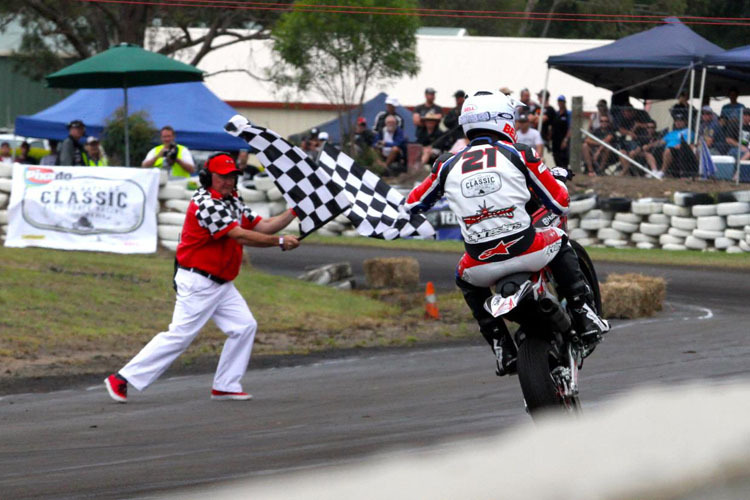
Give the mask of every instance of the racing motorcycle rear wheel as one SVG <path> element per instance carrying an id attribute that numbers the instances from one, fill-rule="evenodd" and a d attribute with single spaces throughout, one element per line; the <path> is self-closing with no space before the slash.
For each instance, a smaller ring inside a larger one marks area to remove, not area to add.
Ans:
<path id="1" fill-rule="evenodd" d="M 552 375 L 553 370 L 561 365 L 560 355 L 556 347 L 549 341 L 538 337 L 527 337 L 519 347 L 517 361 L 517 370 L 522 392 L 530 415 L 535 417 L 543 409 L 558 409 L 568 412 L 578 412 L 580 405 L 577 397 L 565 397 Z"/>

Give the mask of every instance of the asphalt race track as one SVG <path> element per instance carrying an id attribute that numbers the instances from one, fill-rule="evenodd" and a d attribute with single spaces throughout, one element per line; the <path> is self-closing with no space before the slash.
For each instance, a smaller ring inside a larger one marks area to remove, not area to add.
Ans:
<path id="1" fill-rule="evenodd" d="M 286 368 L 250 370 L 244 385 L 256 398 L 249 402 L 213 402 L 208 399 L 212 375 L 162 379 L 144 393 L 132 392 L 127 405 L 112 403 L 102 385 L 43 394 L 22 394 L 0 397 L 0 498 L 147 498 L 160 492 L 213 482 L 356 461 L 372 453 L 408 449 L 507 429 L 516 424 L 529 425 L 516 379 L 495 378 L 490 352 L 480 342 L 439 348 L 398 350 Z M 635 271 L 664 276 L 668 281 L 668 300 L 665 311 L 655 318 L 615 323 L 613 331 L 580 372 L 584 410 L 599 405 L 606 399 L 641 385 L 682 383 L 698 379 L 720 380 L 750 375 L 747 302 L 750 292 L 746 272 L 599 264 L 600 273 Z M 295 275 L 306 265 L 350 260 L 360 280 L 362 259 L 385 255 L 413 255 L 421 260 L 424 280 L 431 279 L 441 288 L 450 288 L 457 255 L 323 247 L 309 245 L 287 255 L 270 250 L 253 252 L 253 263 L 261 269 Z"/>

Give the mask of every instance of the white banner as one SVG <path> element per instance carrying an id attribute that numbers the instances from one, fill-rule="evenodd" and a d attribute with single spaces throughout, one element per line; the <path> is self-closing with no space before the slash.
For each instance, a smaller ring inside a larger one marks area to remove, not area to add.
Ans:
<path id="1" fill-rule="evenodd" d="M 159 175 L 158 169 L 147 169 L 112 167 L 101 168 L 85 167 L 55 167 L 24 165 L 14 165 L 10 203 L 8 209 L 9 224 L 5 245 L 11 247 L 41 247 L 72 250 L 102 251 L 120 253 L 154 253 L 157 247 L 157 222 Z"/>

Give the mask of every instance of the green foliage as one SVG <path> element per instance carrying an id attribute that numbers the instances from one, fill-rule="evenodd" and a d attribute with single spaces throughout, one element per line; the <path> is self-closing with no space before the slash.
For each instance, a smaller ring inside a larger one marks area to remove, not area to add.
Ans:
<path id="1" fill-rule="evenodd" d="M 128 117 L 130 161 L 132 165 L 139 165 L 152 147 L 158 132 L 156 128 L 145 111 L 133 112 Z M 107 121 L 105 127 L 102 139 L 102 145 L 109 158 L 109 164 L 113 166 L 124 165 L 125 161 L 124 132 L 125 121 L 124 114 L 124 107 L 119 107 Z"/>
<path id="2" fill-rule="evenodd" d="M 268 37 L 268 29 L 279 16 L 278 10 L 235 9 L 207 6 L 173 6 L 142 2 L 128 3 L 83 2 L 79 0 L 3 0 L 0 4 L 0 34 L 6 24 L 12 21 L 20 23 L 24 30 L 22 45 L 13 56 L 19 69 L 28 76 L 38 79 L 78 60 L 87 58 L 122 42 L 133 43 L 143 46 L 154 40 L 146 40 L 148 28 L 157 26 L 174 27 L 167 39 L 152 49 L 168 56 L 180 52 L 180 59 L 194 65 L 218 46 L 222 47 L 247 40 Z M 224 37 L 221 44 L 214 43 L 218 37 Z M 201 33 L 193 28 L 206 28 Z"/>
<path id="3" fill-rule="evenodd" d="M 281 85 L 293 85 L 302 90 L 313 89 L 334 103 L 345 105 L 361 102 L 369 84 L 405 75 L 414 76 L 419 69 L 415 35 L 420 23 L 416 16 L 391 16 L 367 14 L 352 14 L 318 11 L 311 6 L 331 4 L 326 0 L 305 0 L 296 3 L 292 12 L 283 15 L 272 31 L 274 49 L 285 64 L 272 73 L 274 80 Z M 416 0 L 342 0 L 336 4 L 343 6 L 354 6 L 371 10 L 376 7 L 387 7 L 405 9 L 416 9 Z"/>
<path id="4" fill-rule="evenodd" d="M 696 32 L 721 47 L 730 48 L 747 44 L 746 26 L 735 26 L 716 24 L 703 20 L 707 24 L 690 24 L 691 19 L 683 16 L 695 16 L 737 18 L 750 18 L 750 0 L 736 0 L 720 2 L 709 0 L 656 0 L 648 2 L 644 0 L 463 0 L 458 8 L 453 0 L 419 0 L 420 7 L 428 9 L 460 9 L 464 11 L 495 11 L 494 16 L 509 17 L 512 11 L 518 17 L 532 17 L 519 14 L 525 12 L 540 14 L 544 13 L 561 14 L 619 14 L 657 17 L 637 19 L 641 21 L 658 21 L 659 17 L 675 16 L 680 17 Z M 472 16 L 457 14 L 443 17 L 423 16 L 422 24 L 429 26 L 465 27 L 472 36 L 517 36 L 569 38 L 616 39 L 656 26 L 654 22 L 629 22 L 625 17 L 619 22 L 586 22 L 553 20 L 548 22 L 544 16 L 537 16 L 533 19 L 483 19 L 475 12 Z"/>

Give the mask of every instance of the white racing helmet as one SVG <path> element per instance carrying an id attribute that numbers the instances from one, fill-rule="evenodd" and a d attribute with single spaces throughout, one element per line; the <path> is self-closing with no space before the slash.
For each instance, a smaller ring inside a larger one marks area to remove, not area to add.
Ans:
<path id="1" fill-rule="evenodd" d="M 500 92 L 492 91 L 479 91 L 465 100 L 459 119 L 459 123 L 463 128 L 464 133 L 468 134 L 472 130 L 486 130 L 495 132 L 506 136 L 516 143 L 515 113 L 516 107 L 522 104 Z"/>

